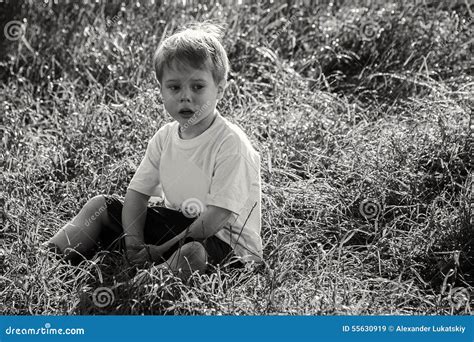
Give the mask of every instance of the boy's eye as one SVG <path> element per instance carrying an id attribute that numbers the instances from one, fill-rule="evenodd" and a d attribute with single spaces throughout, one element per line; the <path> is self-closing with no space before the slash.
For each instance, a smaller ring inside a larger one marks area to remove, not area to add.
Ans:
<path id="1" fill-rule="evenodd" d="M 171 85 L 167 86 L 167 88 L 172 91 L 176 91 L 180 90 L 180 86 L 176 85 Z M 193 90 L 197 91 L 202 89 L 206 86 L 204 85 L 198 84 L 200 85 L 193 85 L 192 88 Z"/>

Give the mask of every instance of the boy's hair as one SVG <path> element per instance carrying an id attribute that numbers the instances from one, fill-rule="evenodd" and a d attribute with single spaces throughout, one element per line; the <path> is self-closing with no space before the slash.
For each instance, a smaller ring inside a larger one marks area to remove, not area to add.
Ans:
<path id="1" fill-rule="evenodd" d="M 229 68 L 229 63 L 226 51 L 220 41 L 222 29 L 217 25 L 209 23 L 194 23 L 168 37 L 159 45 L 155 53 L 153 61 L 157 79 L 161 84 L 165 65 L 170 68 L 175 67 L 175 63 L 187 65 L 200 70 L 209 66 L 215 83 L 217 84 L 223 80 L 226 81 Z"/>

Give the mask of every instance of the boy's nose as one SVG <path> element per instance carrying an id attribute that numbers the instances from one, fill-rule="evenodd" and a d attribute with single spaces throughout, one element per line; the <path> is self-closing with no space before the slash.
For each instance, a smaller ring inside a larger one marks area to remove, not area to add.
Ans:
<path id="1" fill-rule="evenodd" d="M 180 102 L 189 102 L 190 100 L 190 94 L 189 90 L 185 89 L 184 88 L 181 92 L 180 97 Z"/>

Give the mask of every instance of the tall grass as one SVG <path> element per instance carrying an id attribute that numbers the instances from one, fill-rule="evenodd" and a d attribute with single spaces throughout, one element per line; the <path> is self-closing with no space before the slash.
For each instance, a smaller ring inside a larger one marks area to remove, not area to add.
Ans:
<path id="1" fill-rule="evenodd" d="M 234 6 L 212 2 L 183 6 L 131 2 L 46 5 L 34 1 L 0 3 L 2 28 L 13 20 L 23 21 L 18 41 L 1 36 L 0 49 L 2 156 L 2 191 L 4 211 L 0 235 L 0 312 L 7 314 L 255 314 L 471 314 L 473 277 L 472 178 L 470 117 L 472 113 L 472 10 L 463 2 L 448 5 L 443 2 L 316 2 L 312 7 L 296 2 Z M 192 284 L 184 284 L 171 274 L 142 271 L 150 278 L 148 286 L 137 286 L 130 282 L 136 271 L 126 266 L 120 255 L 105 252 L 75 268 L 38 251 L 38 246 L 65 224 L 94 194 L 123 194 L 146 149 L 146 141 L 170 118 L 162 108 L 150 60 L 161 38 L 192 19 L 214 19 L 226 25 L 225 45 L 232 65 L 226 97 L 218 106 L 223 115 L 242 127 L 262 156 L 264 265 L 240 271 L 219 270 L 211 275 L 195 275 Z M 112 296 L 106 306 L 97 303 L 97 289 L 106 288 Z"/>

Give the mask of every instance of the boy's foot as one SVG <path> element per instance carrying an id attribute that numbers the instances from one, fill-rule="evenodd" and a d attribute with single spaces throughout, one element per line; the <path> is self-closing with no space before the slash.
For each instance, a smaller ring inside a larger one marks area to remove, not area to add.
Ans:
<path id="1" fill-rule="evenodd" d="M 152 266 L 147 269 L 139 270 L 135 276 L 132 281 L 133 286 L 138 287 L 142 287 L 157 284 L 155 283 L 160 282 L 163 278 L 163 271 L 167 269 L 166 265 L 161 264 L 156 266 Z"/>
<path id="2" fill-rule="evenodd" d="M 172 293 L 172 280 L 167 273 L 167 268 L 165 264 L 161 264 L 144 270 L 140 270 L 131 281 L 132 285 L 137 291 L 139 293 L 145 292 L 153 295 L 159 297 L 164 308 L 170 307 L 176 299 Z"/>
<path id="3" fill-rule="evenodd" d="M 62 259 L 63 255 L 63 254 L 58 247 L 54 244 L 48 241 L 43 243 L 42 243 L 37 250 L 38 254 L 41 256 L 49 257 L 53 257 L 57 260 L 58 260 Z"/>

